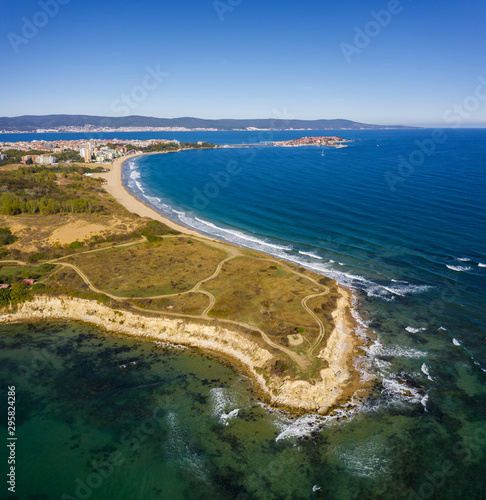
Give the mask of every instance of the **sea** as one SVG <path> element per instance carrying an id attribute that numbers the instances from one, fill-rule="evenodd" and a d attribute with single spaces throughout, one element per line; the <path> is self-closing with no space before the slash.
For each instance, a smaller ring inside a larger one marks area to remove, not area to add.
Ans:
<path id="1" fill-rule="evenodd" d="M 251 380 L 224 363 L 195 349 L 107 335 L 93 327 L 74 323 L 23 323 L 0 326 L 0 378 L 5 392 L 1 402 L 1 425 L 7 428 L 7 387 L 16 386 L 16 493 L 9 492 L 5 480 L 0 498 L 39 499 L 237 499 L 484 499 L 486 480 L 486 129 L 406 129 L 390 130 L 188 132 L 104 134 L 98 138 L 157 138 L 212 142 L 236 147 L 144 156 L 125 161 L 122 176 L 127 189 L 164 216 L 213 237 L 272 255 L 331 277 L 354 291 L 353 312 L 361 333 L 372 338 L 366 350 L 366 365 L 357 365 L 364 377 L 375 376 L 376 384 L 368 400 L 359 409 L 328 418 L 310 414 L 299 417 L 267 406 L 258 400 Z M 318 135 L 338 135 L 350 141 L 344 149 L 309 146 L 294 148 L 271 146 L 264 143 Z M 79 134 L 3 134 L 0 141 L 86 137 Z M 4 446 L 3 467 L 7 475 L 9 448 Z"/>

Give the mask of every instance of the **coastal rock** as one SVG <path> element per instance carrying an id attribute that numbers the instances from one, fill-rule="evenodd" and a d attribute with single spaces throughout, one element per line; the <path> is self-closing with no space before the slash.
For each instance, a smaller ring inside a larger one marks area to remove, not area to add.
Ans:
<path id="1" fill-rule="evenodd" d="M 312 381 L 283 379 L 276 376 L 264 377 L 262 374 L 273 358 L 273 354 L 239 332 L 222 325 L 209 325 L 178 319 L 160 317 L 156 318 L 142 316 L 125 311 L 112 309 L 97 302 L 77 298 L 36 296 L 32 301 L 20 304 L 16 312 L 5 314 L 0 317 L 0 322 L 10 322 L 27 321 L 32 319 L 78 321 L 89 323 L 115 333 L 177 344 L 182 344 L 215 352 L 235 360 L 244 366 L 258 384 L 272 404 L 298 410 L 326 412 L 336 405 L 342 397 L 351 377 L 351 368 L 348 362 L 352 344 L 351 334 L 345 323 L 345 311 L 346 297 L 343 295 L 335 314 L 336 328 L 330 335 L 326 346 L 318 355 L 328 361 L 330 367 L 321 371 L 322 381 Z"/>

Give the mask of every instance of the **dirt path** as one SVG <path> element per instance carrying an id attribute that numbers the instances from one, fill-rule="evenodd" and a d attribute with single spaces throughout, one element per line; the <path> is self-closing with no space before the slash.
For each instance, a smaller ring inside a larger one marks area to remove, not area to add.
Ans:
<path id="1" fill-rule="evenodd" d="M 220 273 L 225 263 L 237 257 L 245 256 L 239 248 L 224 244 L 217 241 L 208 242 L 206 238 L 194 237 L 204 243 L 223 250 L 228 256 L 219 262 L 214 272 L 208 277 L 201 280 L 190 290 L 178 293 L 149 296 L 133 297 L 118 296 L 99 289 L 91 281 L 84 271 L 77 265 L 61 261 L 66 258 L 85 254 L 105 251 L 114 248 L 120 248 L 132 246 L 147 242 L 146 238 L 110 247 L 86 251 L 43 262 L 73 269 L 89 287 L 91 291 L 104 295 L 115 301 L 151 299 L 152 300 L 171 297 L 192 293 L 201 293 L 208 297 L 209 304 L 200 315 L 193 315 L 163 311 L 152 311 L 133 305 L 130 306 L 137 310 L 157 314 L 198 319 L 209 321 L 215 321 L 209 315 L 216 302 L 214 295 L 201 288 L 203 284 L 216 278 Z M 259 333 L 266 344 L 288 355 L 300 368 L 305 369 L 311 364 L 312 353 L 325 336 L 325 327 L 320 319 L 307 305 L 307 301 L 312 298 L 329 294 L 329 288 L 321 284 L 312 278 L 296 271 L 285 264 L 274 259 L 249 257 L 257 260 L 261 260 L 275 263 L 292 273 L 313 283 L 323 291 L 302 298 L 301 304 L 307 313 L 315 320 L 319 327 L 319 335 L 317 339 L 305 354 L 299 354 L 287 348 L 272 341 L 266 333 L 258 327 L 234 320 L 224 319 L 217 319 L 218 322 L 233 324 Z M 11 260 L 5 260 L 0 263 L 11 263 L 23 266 L 31 265 L 21 261 Z M 177 237 L 176 234 L 164 237 Z"/>

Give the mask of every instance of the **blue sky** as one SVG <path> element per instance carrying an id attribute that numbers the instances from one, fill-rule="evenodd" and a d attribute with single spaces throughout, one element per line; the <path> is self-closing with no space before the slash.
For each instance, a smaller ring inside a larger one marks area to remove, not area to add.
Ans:
<path id="1" fill-rule="evenodd" d="M 133 114 L 163 117 L 194 116 L 204 118 L 267 118 L 283 116 L 305 119 L 344 118 L 368 123 L 464 126 L 486 125 L 486 39 L 484 32 L 486 4 L 483 0 L 428 0 L 343 0 L 339 2 L 323 0 L 180 0 L 176 2 L 139 0 L 130 4 L 112 0 L 44 0 L 13 2 L 2 0 L 0 25 L 0 60 L 3 76 L 0 80 L 0 116 L 61 113 L 118 116 Z"/>

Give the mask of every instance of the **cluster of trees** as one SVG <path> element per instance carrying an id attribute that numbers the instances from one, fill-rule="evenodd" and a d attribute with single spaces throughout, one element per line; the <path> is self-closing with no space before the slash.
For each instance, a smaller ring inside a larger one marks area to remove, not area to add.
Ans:
<path id="1" fill-rule="evenodd" d="M 91 169 L 81 169 L 73 166 L 68 168 L 49 168 L 45 167 L 21 168 L 17 170 L 0 172 L 0 194 L 0 213 L 4 215 L 15 215 L 23 213 L 47 215 L 59 213 L 87 213 L 104 212 L 103 205 L 97 200 L 92 198 L 91 192 L 84 190 L 84 183 L 92 183 L 98 181 L 82 176 L 80 172 Z M 62 179 L 78 181 L 66 187 L 73 187 L 73 189 L 66 190 L 56 182 Z M 61 176 L 56 172 L 62 172 Z"/>
<path id="2" fill-rule="evenodd" d="M 63 151 L 65 152 L 53 154 L 53 156 L 55 156 L 58 163 L 66 162 L 68 161 L 72 163 L 73 162 L 78 162 L 84 163 L 84 159 L 81 157 L 77 151 L 67 150 Z"/>
<path id="3" fill-rule="evenodd" d="M 148 152 L 159 152 L 174 151 L 178 151 L 182 149 L 198 149 L 213 148 L 217 146 L 212 143 L 203 142 L 199 144 L 199 143 L 184 142 L 179 144 L 173 143 L 162 143 L 150 145 L 146 147 L 136 147 L 137 151 Z M 115 149 L 117 145 L 109 143 L 108 147 Z M 132 149 L 134 147 L 130 144 L 124 144 L 128 149 Z"/>
<path id="4" fill-rule="evenodd" d="M 181 145 L 179 146 L 183 149 L 193 148 L 191 149 L 199 149 L 214 148 L 217 146 L 213 143 L 206 143 L 208 142 L 197 143 L 183 142 L 179 144 Z"/>
<path id="5" fill-rule="evenodd" d="M 26 286 L 21 284 L 14 284 L 8 289 L 0 289 L 0 307 L 7 307 L 11 305 L 13 306 L 26 301 L 30 298 L 31 294 L 31 290 Z"/>
<path id="6" fill-rule="evenodd" d="M 80 156 L 78 152 L 70 150 L 67 150 L 61 153 L 53 153 L 49 151 L 45 151 L 33 150 L 27 152 L 19 150 L 12 149 L 1 152 L 5 155 L 8 156 L 0 162 L 0 166 L 9 164 L 20 163 L 22 156 L 33 155 L 37 155 L 48 154 L 55 157 L 58 163 L 66 162 L 67 161 L 84 163 L 84 159 Z M 26 164 L 32 164 L 32 160 L 28 160 Z"/>
<path id="7" fill-rule="evenodd" d="M 0 246 L 4 246 L 10 244 L 14 242 L 18 239 L 15 235 L 13 235 L 9 227 L 1 227 L 0 230 Z"/>
<path id="8" fill-rule="evenodd" d="M 103 206 L 95 200 L 87 198 L 78 198 L 66 200 L 61 200 L 52 198 L 44 197 L 37 199 L 32 199 L 28 200 L 12 193 L 6 193 L 0 196 L 0 213 L 3 215 L 17 215 L 22 213 L 48 215 L 59 213 L 94 213 L 103 211 Z"/>

